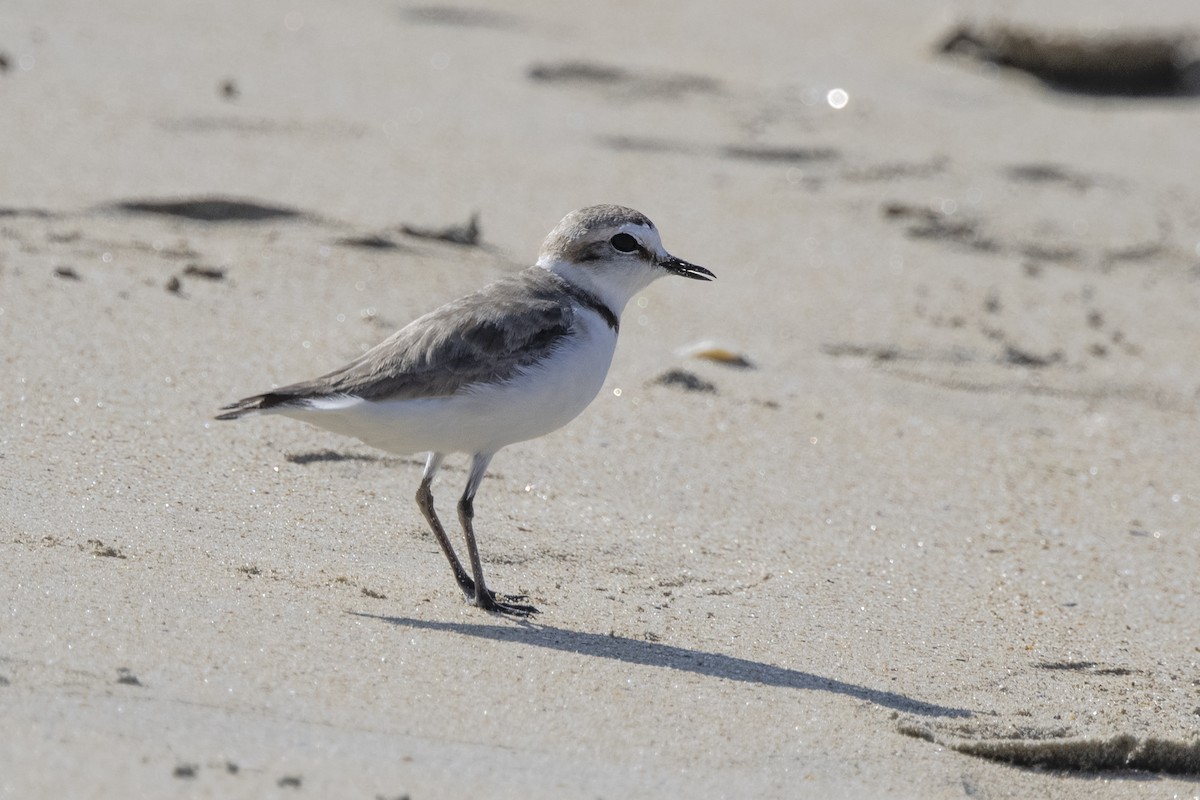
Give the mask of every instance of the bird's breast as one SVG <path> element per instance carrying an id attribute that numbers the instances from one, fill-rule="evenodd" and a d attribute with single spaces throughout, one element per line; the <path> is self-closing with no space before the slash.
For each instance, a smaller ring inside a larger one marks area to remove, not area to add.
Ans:
<path id="1" fill-rule="evenodd" d="M 580 414 L 597 395 L 605 380 L 615 349 L 617 335 L 598 314 L 589 310 L 579 314 L 571 334 L 543 360 L 524 369 L 510 381 L 500 386 L 478 386 L 473 388 L 481 400 L 486 400 L 492 420 L 505 420 L 512 442 L 541 436 L 566 424 Z"/>

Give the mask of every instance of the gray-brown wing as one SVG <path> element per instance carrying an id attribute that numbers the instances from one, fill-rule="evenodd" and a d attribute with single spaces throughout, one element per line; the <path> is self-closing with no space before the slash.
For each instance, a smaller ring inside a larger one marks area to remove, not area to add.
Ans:
<path id="1" fill-rule="evenodd" d="M 373 400 L 449 396 L 470 384 L 510 380 L 519 370 L 538 362 L 559 346 L 574 322 L 574 310 L 562 293 L 561 279 L 546 270 L 533 268 L 499 281 L 481 291 L 448 304 L 418 319 L 346 366 L 316 379 L 291 385 L 233 403 L 218 419 L 234 418 L 248 412 L 323 397 L 349 395 Z"/>

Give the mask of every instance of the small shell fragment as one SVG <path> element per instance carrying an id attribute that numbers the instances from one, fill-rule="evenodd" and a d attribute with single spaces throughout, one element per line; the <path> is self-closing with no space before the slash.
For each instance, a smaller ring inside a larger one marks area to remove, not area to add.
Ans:
<path id="1" fill-rule="evenodd" d="M 730 346 L 709 340 L 705 340 L 682 348 L 677 352 L 680 356 L 707 360 L 733 367 L 749 368 L 754 366 L 748 357 L 742 353 L 738 352 Z"/>

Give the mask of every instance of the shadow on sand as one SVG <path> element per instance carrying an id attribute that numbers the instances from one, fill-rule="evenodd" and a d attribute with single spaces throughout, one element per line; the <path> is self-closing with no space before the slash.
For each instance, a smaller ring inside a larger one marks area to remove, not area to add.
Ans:
<path id="1" fill-rule="evenodd" d="M 347 612 L 359 617 L 376 619 L 401 627 L 452 633 L 609 659 L 637 665 L 667 668 L 701 675 L 766 686 L 829 692 L 844 695 L 902 712 L 931 717 L 963 718 L 973 716 L 969 710 L 938 705 L 911 698 L 904 695 L 843 682 L 810 673 L 721 654 L 705 652 L 618 636 L 581 632 L 534 624 L 504 625 L 440 622 L 353 612 Z"/>

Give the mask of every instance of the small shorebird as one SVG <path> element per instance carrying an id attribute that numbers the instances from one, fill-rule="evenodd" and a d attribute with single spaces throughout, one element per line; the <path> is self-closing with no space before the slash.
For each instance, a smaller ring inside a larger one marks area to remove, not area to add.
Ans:
<path id="1" fill-rule="evenodd" d="M 501 447 L 551 433 L 577 416 L 596 396 L 606 376 L 616 344 L 621 312 L 632 296 L 664 274 L 706 280 L 715 277 L 709 270 L 668 255 L 652 222 L 638 211 L 614 205 L 597 205 L 569 213 L 547 236 L 535 265 L 422 316 L 342 368 L 318 378 L 251 396 L 225 407 L 217 419 L 227 420 L 257 413 L 282 414 L 398 454 L 429 453 L 416 499 L 467 600 L 482 609 L 521 617 L 537 612 L 534 607 L 513 602 L 525 597 L 502 597 L 487 589 L 473 528 L 475 494 L 493 456 Z M 447 453 L 467 453 L 472 459 L 466 487 L 458 503 L 458 516 L 466 539 L 471 575 L 464 570 L 434 509 L 431 484 Z"/>

